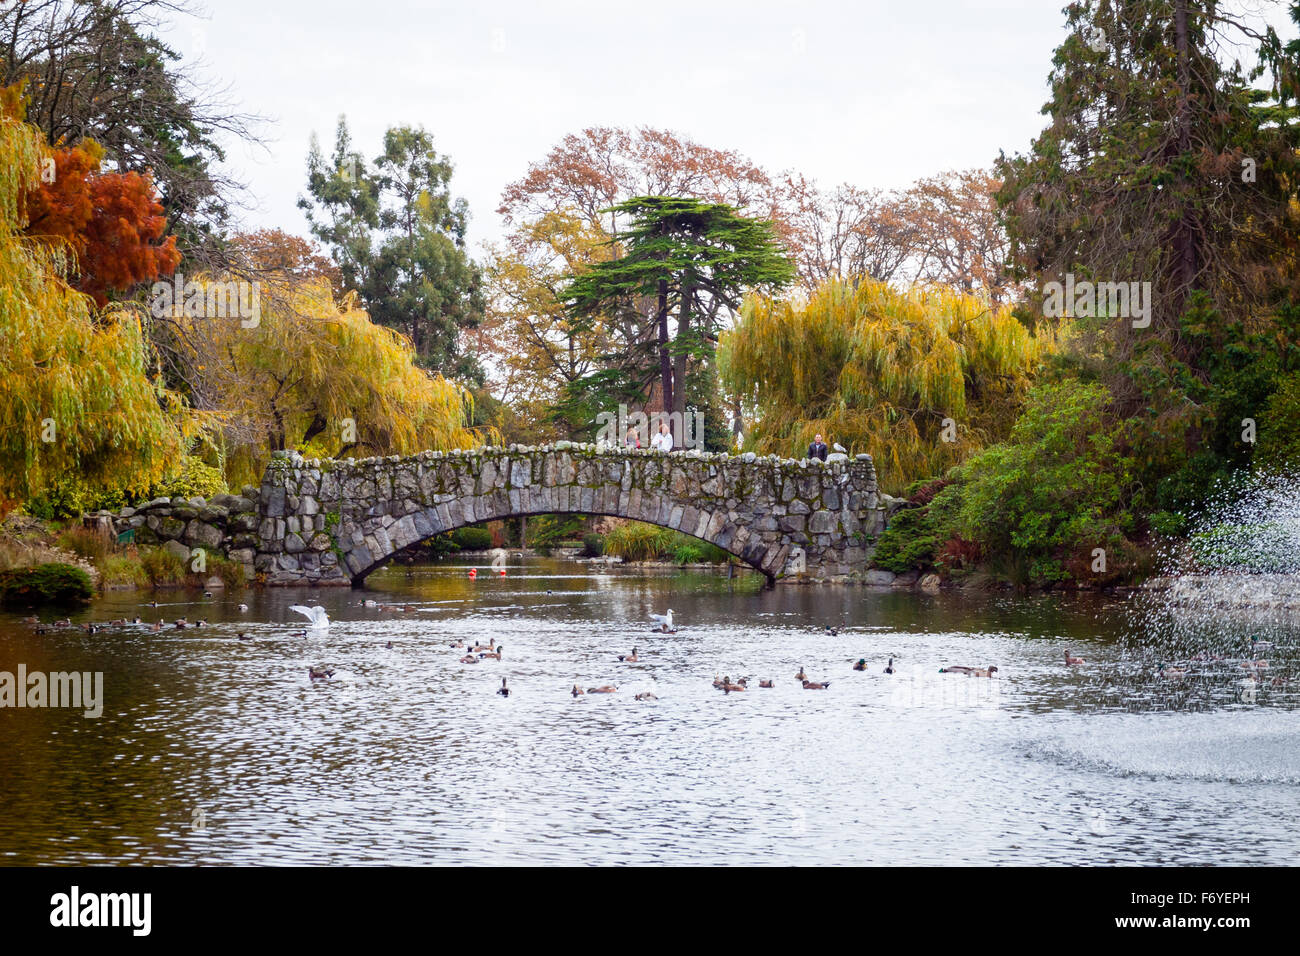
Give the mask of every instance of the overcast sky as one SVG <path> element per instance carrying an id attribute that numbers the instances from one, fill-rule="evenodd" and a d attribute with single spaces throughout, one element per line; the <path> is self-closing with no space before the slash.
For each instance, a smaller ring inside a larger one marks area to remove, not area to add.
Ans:
<path id="1" fill-rule="evenodd" d="M 201 56 L 205 75 L 226 85 L 242 108 L 265 115 L 266 151 L 236 146 L 229 164 L 251 189 L 245 224 L 308 234 L 295 200 L 303 192 L 309 136 L 315 131 L 328 155 L 339 113 L 346 113 L 357 150 L 372 159 L 388 125 L 423 125 L 456 166 L 451 191 L 470 203 L 472 248 L 501 235 L 496 211 L 502 189 L 567 134 L 595 125 L 664 127 L 711 147 L 736 149 L 773 171 L 795 169 L 827 186 L 846 181 L 864 187 L 896 187 L 946 169 L 987 166 L 1000 150 L 1023 151 L 1041 128 L 1052 52 L 1064 36 L 1063 0 L 785 0 L 662 0 L 658 2 L 419 2 L 415 0 L 208 0 L 206 17 L 179 21 L 165 37 L 188 57 Z"/>

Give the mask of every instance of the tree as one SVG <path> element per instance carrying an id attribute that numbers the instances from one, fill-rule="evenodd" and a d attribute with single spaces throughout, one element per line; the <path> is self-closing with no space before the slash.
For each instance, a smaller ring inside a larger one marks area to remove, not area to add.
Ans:
<path id="1" fill-rule="evenodd" d="M 453 200 L 448 189 L 453 169 L 449 160 L 435 152 L 431 136 L 421 128 L 393 127 L 385 133 L 383 150 L 371 169 L 352 149 L 345 118 L 340 118 L 331 166 L 327 166 L 314 140 L 308 160 L 308 197 L 299 198 L 315 237 L 326 245 L 342 273 L 345 286 L 357 290 L 375 322 L 401 331 L 410 339 L 423 366 L 469 381 L 482 381 L 482 372 L 473 356 L 462 351 L 460 333 L 478 325 L 485 311 L 481 272 L 464 250 L 469 212 L 463 199 Z"/>
<path id="2" fill-rule="evenodd" d="M 302 280 L 287 275 L 264 280 L 259 291 L 259 321 L 254 327 L 235 319 L 177 314 L 169 325 L 172 351 L 184 355 L 194 406 L 209 411 L 223 423 L 220 449 L 231 485 L 260 476 L 272 451 L 293 447 L 320 457 L 408 454 L 426 450 L 476 446 L 495 436 L 492 429 L 469 429 L 473 403 L 465 388 L 419 367 L 409 342 L 396 331 L 372 323 L 351 293 L 337 304 L 325 279 Z"/>
<path id="3" fill-rule="evenodd" d="M 150 352 L 138 314 L 125 308 L 96 313 L 90 298 L 70 287 L 63 277 L 69 266 L 66 250 L 48 243 L 34 241 L 22 235 L 25 222 L 19 210 L 36 183 L 46 152 L 39 129 L 20 121 L 21 107 L 16 89 L 0 90 L 0 508 L 42 492 L 61 476 L 76 472 L 88 486 L 142 491 L 164 475 L 184 451 L 184 419 L 172 414 L 177 402 L 151 376 Z"/>
<path id="4" fill-rule="evenodd" d="M 687 400 L 687 369 L 690 359 L 708 361 L 725 311 L 738 309 L 743 292 L 755 289 L 777 290 L 793 280 L 794 269 L 775 236 L 770 222 L 747 219 L 725 204 L 662 196 L 643 196 L 623 202 L 605 212 L 633 217 L 620 238 L 626 252 L 618 258 L 596 264 L 573 279 L 564 293 L 576 320 L 583 322 L 608 313 L 628 310 L 639 297 L 654 297 L 660 383 L 663 411 L 685 413 Z M 670 316 L 676 314 L 676 330 L 670 337 Z"/>
<path id="5" fill-rule="evenodd" d="M 988 442 L 1006 437 L 1047 345 L 1013 318 L 1008 307 L 991 310 L 985 300 L 941 287 L 903 292 L 875 279 L 849 283 L 832 278 L 803 301 L 750 295 L 735 328 L 723 334 L 719 356 L 726 385 L 754 406 L 756 423 L 746 445 L 762 453 L 801 455 L 816 433 L 874 457 L 883 487 L 895 494 L 917 479 L 939 475 Z"/>
<path id="6" fill-rule="evenodd" d="M 153 34 L 164 24 L 189 11 L 186 0 L 99 0 L 71 3 L 60 0 L 28 0 L 0 5 L 0 86 L 24 81 L 31 100 L 28 120 L 41 129 L 52 147 L 93 139 L 104 148 L 104 160 L 118 172 L 152 173 L 169 226 L 185 259 L 209 265 L 223 260 L 220 235 L 228 220 L 230 197 L 240 186 L 219 170 L 226 156 L 217 139 L 254 142 L 253 129 L 261 119 L 230 106 L 225 90 L 211 88 L 179 66 L 180 57 Z"/>
<path id="7" fill-rule="evenodd" d="M 53 150 L 53 178 L 46 176 L 26 195 L 27 237 L 65 244 L 74 254 L 78 289 L 92 296 L 101 308 L 108 302 L 108 292 L 124 292 L 137 285 L 173 273 L 180 260 L 174 235 L 162 240 L 167 224 L 148 173 L 99 173 L 103 152 L 95 141 L 87 141 L 74 148 Z"/>
<path id="8" fill-rule="evenodd" d="M 1009 284 L 1007 272 L 1008 243 L 995 198 L 1002 182 L 985 170 L 974 170 L 950 171 L 934 177 L 919 180 L 903 196 L 901 217 L 909 224 L 910 256 L 914 263 L 916 277 L 921 281 L 943 283 L 964 292 L 982 292 L 995 304 L 1005 299 Z"/>

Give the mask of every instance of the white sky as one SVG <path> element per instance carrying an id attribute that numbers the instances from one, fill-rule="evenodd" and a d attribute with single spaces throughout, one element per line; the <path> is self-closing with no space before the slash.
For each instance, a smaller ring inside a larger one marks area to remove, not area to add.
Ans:
<path id="1" fill-rule="evenodd" d="M 896 187 L 946 169 L 989 165 L 1000 149 L 1023 152 L 1041 128 L 1052 52 L 1065 35 L 1062 0 L 742 0 L 664 0 L 653 2 L 340 0 L 207 0 L 207 17 L 178 22 L 165 38 L 188 57 L 202 56 L 204 75 L 226 84 L 243 109 L 267 115 L 267 151 L 236 146 L 230 153 L 230 169 L 252 189 L 245 225 L 309 234 L 295 200 L 304 190 L 308 139 L 314 130 L 328 155 L 339 113 L 347 114 L 356 148 L 370 159 L 378 152 L 385 127 L 422 124 L 456 165 L 451 191 L 470 203 L 472 251 L 502 233 L 496 210 L 502 189 L 566 135 L 594 125 L 666 127 L 705 145 L 738 150 L 770 170 L 794 169 L 828 186 L 844 181 L 865 187 Z"/>

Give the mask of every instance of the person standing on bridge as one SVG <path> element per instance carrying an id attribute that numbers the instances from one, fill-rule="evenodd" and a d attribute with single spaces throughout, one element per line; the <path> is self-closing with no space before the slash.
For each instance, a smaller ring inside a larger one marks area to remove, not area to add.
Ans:
<path id="1" fill-rule="evenodd" d="M 625 437 L 625 447 L 630 449 L 634 448 L 638 450 L 641 446 L 638 428 L 632 426 L 628 431 Z"/>
<path id="2" fill-rule="evenodd" d="M 660 421 L 659 430 L 652 440 L 652 449 L 666 453 L 671 451 L 673 447 L 673 437 L 667 421 Z"/>
<path id="3" fill-rule="evenodd" d="M 814 458 L 826 461 L 828 454 L 828 448 L 823 439 L 822 434 L 818 433 L 815 438 L 814 442 L 809 446 L 808 453 L 808 458 Z"/>

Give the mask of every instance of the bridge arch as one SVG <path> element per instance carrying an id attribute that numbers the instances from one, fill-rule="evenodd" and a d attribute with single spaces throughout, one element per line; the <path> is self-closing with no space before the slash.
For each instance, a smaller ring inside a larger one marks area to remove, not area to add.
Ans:
<path id="1" fill-rule="evenodd" d="M 606 515 L 637 520 L 678 531 L 720 547 L 774 580 L 798 574 L 820 577 L 846 576 L 865 568 L 885 520 L 869 455 L 830 463 L 694 452 L 665 454 L 647 450 L 605 450 L 589 445 L 562 442 L 544 447 L 516 446 L 356 460 L 306 460 L 294 452 L 278 453 L 268 468 L 258 495 L 259 528 L 255 569 L 270 584 L 361 584 L 368 575 L 403 549 L 442 532 L 483 521 L 546 514 Z"/>

